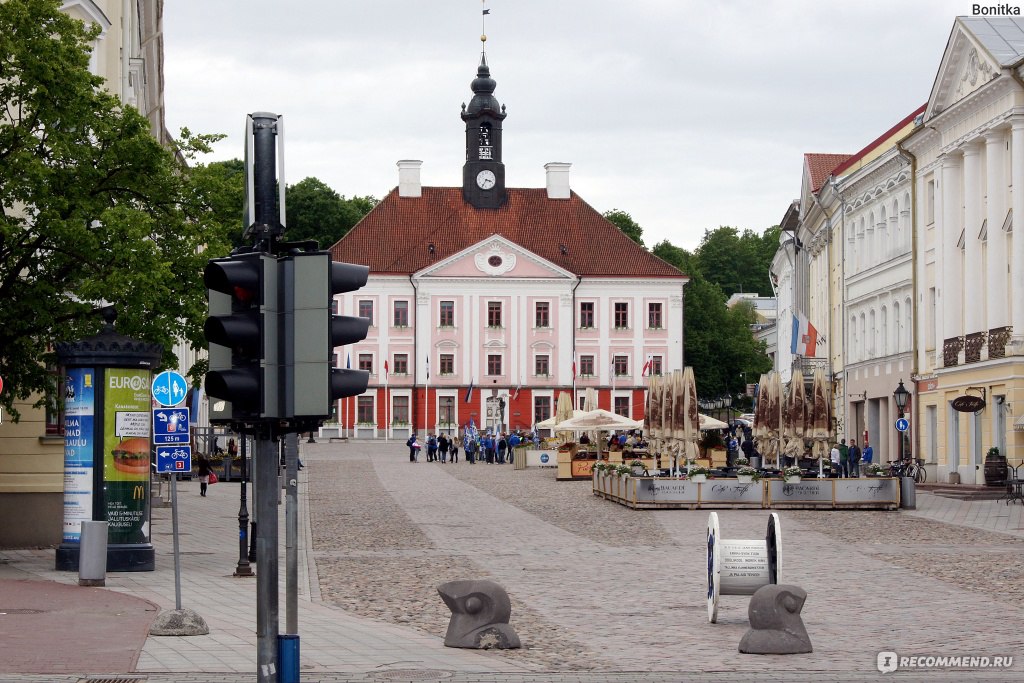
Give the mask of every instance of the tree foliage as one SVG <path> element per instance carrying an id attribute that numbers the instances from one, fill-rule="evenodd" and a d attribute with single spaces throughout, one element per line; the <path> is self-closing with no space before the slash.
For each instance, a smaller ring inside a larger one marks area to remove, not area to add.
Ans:
<path id="1" fill-rule="evenodd" d="M 643 229 L 634 220 L 629 213 L 618 209 L 613 209 L 602 214 L 606 219 L 617 226 L 623 233 L 638 244 L 644 246 L 642 237 Z"/>
<path id="2" fill-rule="evenodd" d="M 349 232 L 353 226 L 375 206 L 378 200 L 371 196 L 361 197 L 357 196 L 347 199 L 316 178 L 308 177 L 288 188 L 286 206 L 287 230 L 285 236 L 289 241 L 316 240 L 321 249 L 327 249 Z"/>
<path id="3" fill-rule="evenodd" d="M 778 247 L 779 227 L 774 227 L 760 235 L 748 229 L 741 233 L 735 228 L 723 226 L 715 230 L 707 230 L 696 254 L 701 272 L 711 281 L 719 285 L 727 298 L 738 292 L 757 293 L 763 296 L 770 296 L 772 291 L 769 279 L 769 267 Z"/>
<path id="4" fill-rule="evenodd" d="M 691 278 L 684 291 L 684 344 L 686 364 L 693 367 L 699 394 L 703 397 L 716 397 L 727 393 L 736 394 L 745 389 L 744 385 L 770 369 L 771 361 L 765 353 L 764 344 L 755 340 L 749 326 L 755 322 L 753 307 L 747 302 L 731 308 L 726 307 L 727 295 L 718 281 L 723 278 L 720 265 L 740 240 L 732 228 L 721 228 L 716 231 L 709 231 L 695 254 L 664 240 L 653 247 L 652 253 L 674 266 Z M 722 245 L 726 247 L 715 257 L 710 256 Z"/>
<path id="5" fill-rule="evenodd" d="M 215 205 L 226 200 L 206 169 L 188 169 L 179 162 L 206 151 L 217 136 L 193 136 L 185 129 L 175 150 L 162 148 L 151 134 L 148 119 L 104 90 L 102 80 L 88 71 L 89 46 L 97 32 L 61 12 L 59 0 L 0 1 L 0 208 L 0 373 L 6 385 L 0 400 L 6 408 L 35 396 L 40 405 L 53 382 L 47 366 L 55 363 L 54 344 L 98 333 L 101 323 L 94 311 L 100 304 L 113 304 L 119 313 L 118 332 L 165 346 L 165 361 L 172 362 L 172 343 L 181 337 L 197 347 L 203 345 L 201 326 L 207 308 L 200 274 L 207 259 L 227 253 L 229 232 Z"/>

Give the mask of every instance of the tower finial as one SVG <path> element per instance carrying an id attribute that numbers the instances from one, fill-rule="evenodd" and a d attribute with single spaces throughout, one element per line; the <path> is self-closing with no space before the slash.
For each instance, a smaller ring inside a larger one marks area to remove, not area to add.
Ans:
<path id="1" fill-rule="evenodd" d="M 482 30 L 480 38 L 482 45 L 482 53 L 485 54 L 486 40 L 487 40 L 486 31 L 486 17 L 490 12 L 490 10 L 486 8 L 486 0 L 482 0 L 483 9 L 482 10 Z"/>

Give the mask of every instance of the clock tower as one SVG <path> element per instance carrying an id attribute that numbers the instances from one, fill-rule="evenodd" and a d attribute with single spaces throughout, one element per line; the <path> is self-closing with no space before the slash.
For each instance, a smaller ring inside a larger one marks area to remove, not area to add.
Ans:
<path id="1" fill-rule="evenodd" d="M 466 124 L 466 161 L 463 174 L 463 199 L 477 209 L 498 209 L 506 202 L 505 171 L 502 161 L 502 122 L 506 116 L 505 107 L 499 104 L 493 94 L 497 84 L 490 76 L 485 54 L 482 54 L 477 76 L 471 84 L 474 95 L 468 107 L 464 103 L 461 116 Z"/>

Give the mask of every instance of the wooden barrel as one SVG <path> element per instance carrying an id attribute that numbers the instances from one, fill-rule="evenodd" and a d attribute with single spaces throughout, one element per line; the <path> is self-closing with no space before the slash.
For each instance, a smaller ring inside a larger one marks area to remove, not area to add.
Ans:
<path id="1" fill-rule="evenodd" d="M 1003 455 L 987 455 L 984 466 L 984 473 L 986 485 L 1000 487 L 1005 486 L 1007 477 L 1007 468 L 1006 457 Z"/>

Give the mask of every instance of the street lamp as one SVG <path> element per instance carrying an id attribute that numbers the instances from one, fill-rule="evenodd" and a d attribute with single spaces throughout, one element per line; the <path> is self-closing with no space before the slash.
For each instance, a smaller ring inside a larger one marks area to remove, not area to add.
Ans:
<path id="1" fill-rule="evenodd" d="M 905 410 L 910 394 L 910 392 L 905 388 L 901 378 L 897 387 L 893 394 L 898 412 L 898 416 L 901 420 L 905 415 Z M 899 446 L 898 447 L 899 461 L 902 462 L 904 458 L 904 454 L 903 433 L 898 431 Z"/>

